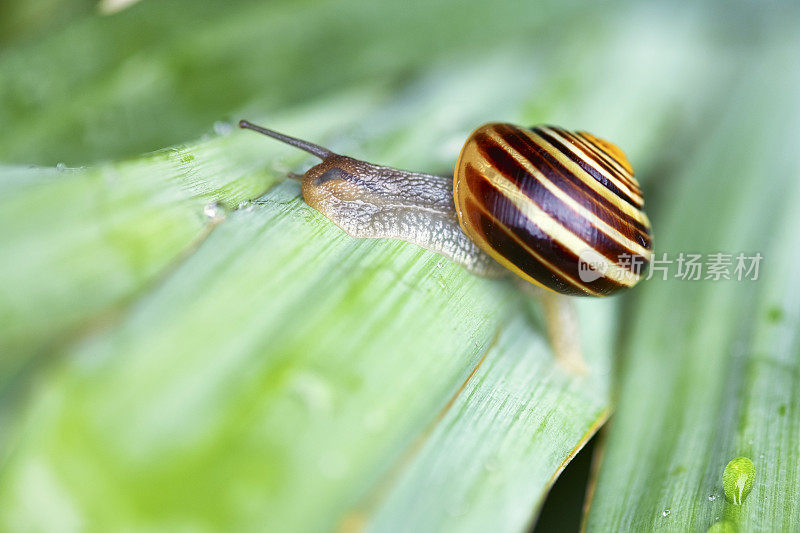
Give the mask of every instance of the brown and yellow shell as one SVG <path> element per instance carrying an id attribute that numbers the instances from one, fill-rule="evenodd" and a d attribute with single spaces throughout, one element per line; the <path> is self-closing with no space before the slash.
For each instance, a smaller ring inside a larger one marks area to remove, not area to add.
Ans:
<path id="1" fill-rule="evenodd" d="M 608 295 L 637 284 L 652 257 L 651 226 L 643 210 L 643 197 L 630 164 L 622 151 L 614 145 L 585 132 L 575 132 L 548 126 L 524 128 L 502 122 L 480 126 L 466 141 L 456 165 L 454 181 L 454 199 L 459 223 L 469 237 L 498 262 L 525 280 L 563 294 L 594 296 Z"/>

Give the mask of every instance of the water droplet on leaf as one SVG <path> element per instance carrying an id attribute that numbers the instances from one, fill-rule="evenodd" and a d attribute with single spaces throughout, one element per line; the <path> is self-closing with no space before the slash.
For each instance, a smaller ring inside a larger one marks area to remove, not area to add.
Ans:
<path id="1" fill-rule="evenodd" d="M 726 499 L 735 505 L 741 505 L 751 490 L 755 479 L 755 466 L 749 458 L 745 457 L 737 457 L 729 462 L 726 466 L 723 473 L 723 486 Z"/>
<path id="2" fill-rule="evenodd" d="M 225 217 L 225 208 L 221 203 L 217 202 L 210 202 L 204 207 L 203 214 L 208 218 L 216 220 L 221 219 Z"/>
<path id="3" fill-rule="evenodd" d="M 782 321 L 783 317 L 783 311 L 781 307 L 777 306 L 772 306 L 767 312 L 767 318 L 770 322 L 774 323 L 778 323 Z"/>
<path id="4" fill-rule="evenodd" d="M 233 128 L 231 124 L 227 122 L 221 121 L 216 121 L 213 126 L 214 131 L 219 135 L 225 136 L 230 134 Z"/>
<path id="5" fill-rule="evenodd" d="M 736 527 L 732 523 L 725 521 L 721 521 L 713 524 L 707 531 L 707 533 L 736 533 Z"/>
<path id="6" fill-rule="evenodd" d="M 317 415 L 327 415 L 332 409 L 334 398 L 334 393 L 327 381 L 322 376 L 309 372 L 300 372 L 292 377 L 290 381 L 290 390 L 305 406 L 310 414 Z"/>
<path id="7" fill-rule="evenodd" d="M 665 517 L 669 516 L 671 512 L 671 509 L 667 508 L 662 511 L 662 516 Z"/>

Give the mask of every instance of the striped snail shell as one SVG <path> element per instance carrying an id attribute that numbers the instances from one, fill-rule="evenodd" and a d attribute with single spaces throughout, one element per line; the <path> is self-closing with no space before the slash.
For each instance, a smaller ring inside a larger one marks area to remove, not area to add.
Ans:
<path id="1" fill-rule="evenodd" d="M 522 278 L 560 293 L 571 295 L 607 295 L 636 284 L 651 259 L 652 242 L 649 220 L 642 210 L 643 198 L 630 164 L 622 151 L 614 145 L 585 132 L 571 132 L 560 128 L 544 126 L 522 128 L 509 124 L 493 123 L 481 126 L 467 139 L 456 165 L 454 181 L 454 200 L 460 224 L 467 235 L 495 260 Z"/>
<path id="2" fill-rule="evenodd" d="M 590 134 L 549 127 L 524 128 L 496 123 L 481 126 L 467 139 L 458 160 L 453 178 L 386 167 L 343 156 L 315 144 L 241 121 L 240 127 L 256 131 L 306 151 L 323 160 L 299 178 L 304 200 L 353 237 L 402 239 L 441 254 L 479 275 L 494 276 L 510 271 L 533 284 L 567 295 L 605 296 L 637 283 L 651 256 L 650 224 L 642 209 L 641 190 L 621 149 Z"/>

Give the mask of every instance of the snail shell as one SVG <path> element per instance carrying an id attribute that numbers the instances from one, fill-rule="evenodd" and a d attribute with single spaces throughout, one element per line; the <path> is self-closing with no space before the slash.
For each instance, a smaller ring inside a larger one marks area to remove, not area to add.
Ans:
<path id="1" fill-rule="evenodd" d="M 652 243 L 649 219 L 642 210 L 643 201 L 640 187 L 623 152 L 613 144 L 583 132 L 572 132 L 554 127 L 541 126 L 528 129 L 509 124 L 493 123 L 480 126 L 467 140 L 457 161 L 454 179 L 454 200 L 461 227 L 480 248 L 508 269 L 524 279 L 562 294 L 599 296 L 608 295 L 637 283 L 651 258 Z"/>

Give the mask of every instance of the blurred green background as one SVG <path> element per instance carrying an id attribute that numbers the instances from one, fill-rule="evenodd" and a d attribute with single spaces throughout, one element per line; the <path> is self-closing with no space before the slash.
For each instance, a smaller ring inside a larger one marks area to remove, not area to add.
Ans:
<path id="1" fill-rule="evenodd" d="M 9 531 L 517 531 L 531 529 L 558 474 L 602 425 L 603 431 L 579 461 L 592 475 L 571 474 L 570 489 L 553 490 L 540 530 L 559 530 L 558 508 L 572 514 L 559 523 L 568 530 L 580 522 L 589 531 L 705 531 L 712 527 L 743 531 L 792 531 L 800 528 L 800 364 L 800 289 L 794 267 L 800 259 L 800 6 L 795 2 L 385 2 L 141 0 L 127 5 L 115 1 L 4 0 L 0 7 L 0 528 Z M 761 277 L 755 282 L 651 280 L 619 299 L 579 302 L 584 350 L 593 372 L 581 378 L 557 368 L 541 333 L 540 310 L 505 283 L 476 278 L 442 258 L 404 243 L 352 240 L 302 203 L 297 186 L 280 178 L 310 164 L 304 155 L 234 128 L 245 117 L 366 160 L 417 170 L 449 173 L 465 135 L 482 122 L 549 123 L 590 131 L 622 146 L 637 171 L 660 253 L 762 253 Z M 721 472 L 730 458 L 748 455 L 757 467 L 753 491 L 741 506 L 725 501 Z"/>

